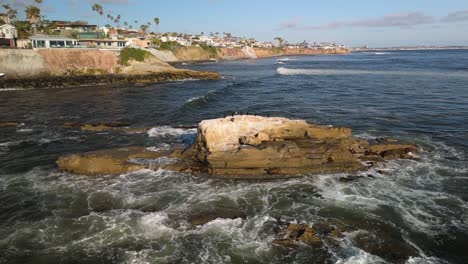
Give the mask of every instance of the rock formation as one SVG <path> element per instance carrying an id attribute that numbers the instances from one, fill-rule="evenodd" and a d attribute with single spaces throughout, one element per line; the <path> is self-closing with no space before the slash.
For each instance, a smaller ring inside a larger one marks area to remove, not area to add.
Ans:
<path id="1" fill-rule="evenodd" d="M 347 128 L 308 124 L 306 121 L 275 117 L 265 117 L 248 115 L 242 116 L 237 115 L 223 118 L 202 121 L 198 126 L 198 135 L 197 140 L 190 148 L 183 150 L 177 150 L 171 153 L 154 153 L 156 157 L 165 156 L 176 157 L 181 161 L 161 167 L 181 172 L 202 173 L 222 178 L 257 179 L 282 178 L 295 177 L 305 174 L 332 173 L 352 173 L 365 170 L 375 162 L 379 162 L 391 159 L 412 158 L 412 153 L 417 152 L 417 146 L 409 144 L 403 144 L 393 140 L 379 139 L 372 143 L 352 136 L 351 129 Z M 61 158 L 58 162 L 59 168 L 77 173 L 88 173 L 86 166 L 92 165 L 89 170 L 90 174 L 103 173 L 119 173 L 141 169 L 142 165 L 128 164 L 128 160 L 136 153 L 124 155 L 118 148 L 115 156 L 119 156 L 119 162 L 100 160 L 101 152 L 88 153 Z M 112 158 L 112 151 L 103 152 L 107 157 Z M 113 169 L 106 169 L 106 164 L 112 164 Z M 99 162 L 106 163 L 98 166 Z"/>
<path id="2" fill-rule="evenodd" d="M 372 144 L 364 140 L 352 137 L 350 128 L 339 128 L 335 127 L 309 124 L 302 120 L 292 120 L 277 117 L 243 116 L 236 116 L 203 121 L 199 124 L 197 142 L 192 148 L 193 158 L 205 165 L 209 173 L 214 175 L 244 178 L 253 175 L 264 175 L 268 176 L 281 175 L 295 175 L 307 173 L 326 173 L 355 172 L 367 169 L 363 162 L 369 160 L 378 160 L 401 158 L 410 158 L 411 152 L 417 152 L 417 146 L 397 142 Z"/>

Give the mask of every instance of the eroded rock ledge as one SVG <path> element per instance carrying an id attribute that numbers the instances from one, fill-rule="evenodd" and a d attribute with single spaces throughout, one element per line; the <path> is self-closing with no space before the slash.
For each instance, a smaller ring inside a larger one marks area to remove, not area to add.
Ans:
<path id="1" fill-rule="evenodd" d="M 365 170 L 376 162 L 381 162 L 391 159 L 411 159 L 417 150 L 415 145 L 402 143 L 395 140 L 387 139 L 378 140 L 371 142 L 352 136 L 352 130 L 348 128 L 309 124 L 302 120 L 293 120 L 278 117 L 242 116 L 237 115 L 223 118 L 202 121 L 198 126 L 197 141 L 187 149 L 177 149 L 171 152 L 152 153 L 144 148 L 123 148 L 111 150 L 91 152 L 61 157 L 57 162 L 60 169 L 76 173 L 89 174 L 117 174 L 145 168 L 157 169 L 161 168 L 190 173 L 201 173 L 221 178 L 262 179 L 295 177 L 305 174 L 334 173 L 352 173 Z M 131 162 L 132 159 L 139 158 L 151 159 L 163 156 L 173 158 L 177 161 L 156 166 L 150 162 L 143 164 Z"/>
<path id="2" fill-rule="evenodd" d="M 220 75 L 214 72 L 201 72 L 197 71 L 173 69 L 159 72 L 150 72 L 135 74 L 92 74 L 50 75 L 49 74 L 24 78 L 12 78 L 0 80 L 0 88 L 57 88 L 66 87 L 89 86 L 117 85 L 138 84 L 146 84 L 169 81 L 184 80 L 190 79 L 209 80 L 219 79 Z"/>

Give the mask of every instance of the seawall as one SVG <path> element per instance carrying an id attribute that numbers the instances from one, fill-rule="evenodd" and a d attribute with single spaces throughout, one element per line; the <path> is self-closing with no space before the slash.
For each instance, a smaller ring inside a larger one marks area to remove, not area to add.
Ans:
<path id="1" fill-rule="evenodd" d="M 0 71 L 6 74 L 8 78 L 21 77 L 28 77 L 40 75 L 62 75 L 75 72 L 88 73 L 104 73 L 113 74 L 118 72 L 121 67 L 117 54 L 110 51 L 92 50 L 61 49 L 47 50 L 30 50 L 0 49 Z"/>

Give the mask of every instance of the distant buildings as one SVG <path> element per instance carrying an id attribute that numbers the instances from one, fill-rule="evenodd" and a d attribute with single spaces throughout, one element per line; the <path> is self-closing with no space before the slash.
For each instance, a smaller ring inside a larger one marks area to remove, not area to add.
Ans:
<path id="1" fill-rule="evenodd" d="M 12 47 L 16 47 L 16 38 L 19 36 L 15 27 L 9 24 L 2 24 L 4 25 L 0 25 L 0 46 Z"/>
<path id="2" fill-rule="evenodd" d="M 170 42 L 170 47 L 175 46 L 208 46 L 220 48 L 281 48 L 294 49 L 307 48 L 321 50 L 330 50 L 338 48 L 344 48 L 344 46 L 333 43 L 324 42 L 309 44 L 305 41 L 301 43 L 289 43 L 285 41 L 275 45 L 271 42 L 265 42 L 259 41 L 253 38 L 237 37 L 229 33 L 223 33 L 223 37 L 218 33 L 202 34 L 185 34 L 176 32 L 160 34 L 142 32 L 136 29 L 124 28 L 115 28 L 108 25 L 103 27 L 98 27 L 83 21 L 48 21 L 45 30 L 49 35 L 44 34 L 33 36 L 25 40 L 16 40 L 18 34 L 12 25 L 6 24 L 0 26 L 0 46 L 27 48 L 87 48 L 114 49 L 118 50 L 126 47 L 141 48 L 158 47 L 165 43 Z"/>

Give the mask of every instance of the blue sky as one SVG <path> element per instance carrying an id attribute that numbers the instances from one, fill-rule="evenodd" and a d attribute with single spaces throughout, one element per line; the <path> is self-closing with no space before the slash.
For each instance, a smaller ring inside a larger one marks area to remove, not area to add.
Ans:
<path id="1" fill-rule="evenodd" d="M 278 1 L 274 0 L 75 0 L 45 0 L 42 6 L 43 12 L 49 19 L 66 20 L 87 20 L 91 23 L 97 23 L 97 15 L 91 11 L 91 5 L 96 2 L 103 5 L 105 12 L 115 16 L 119 13 L 124 21 L 152 22 L 154 17 L 159 17 L 161 21 L 159 28 L 160 32 L 182 32 L 189 33 L 212 32 L 229 32 L 238 36 L 253 37 L 267 42 L 277 36 L 281 36 L 291 42 L 308 41 L 332 41 L 352 46 L 368 45 L 373 47 L 415 45 L 468 45 L 468 0 L 325 0 L 321 1 L 299 0 Z M 20 9 L 34 0 L 0 0 L 1 3 L 10 3 Z M 101 25 L 107 23 L 104 15 L 100 20 Z"/>

